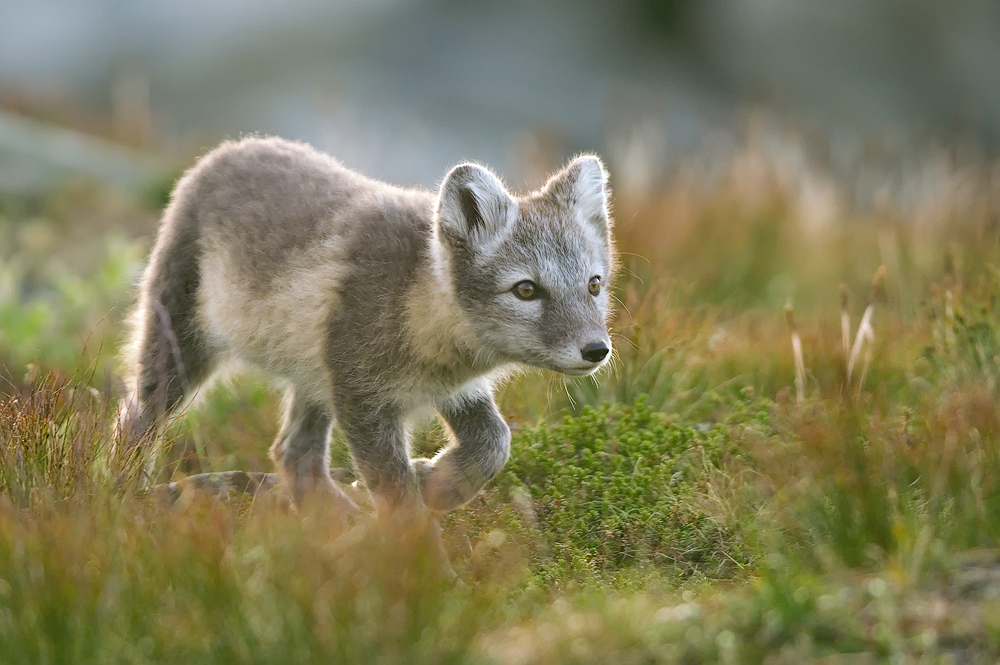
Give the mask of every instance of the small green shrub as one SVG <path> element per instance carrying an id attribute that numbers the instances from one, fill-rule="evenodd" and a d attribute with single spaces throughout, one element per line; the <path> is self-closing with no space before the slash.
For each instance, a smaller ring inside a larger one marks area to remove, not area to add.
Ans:
<path id="1" fill-rule="evenodd" d="M 753 566 L 752 549 L 747 541 L 753 525 L 738 523 L 725 499 L 720 500 L 719 486 L 727 485 L 752 462 L 731 435 L 732 421 L 714 425 L 684 422 L 649 408 L 643 396 L 634 403 L 587 407 L 579 417 L 566 416 L 560 424 L 526 428 L 514 436 L 511 459 L 496 489 L 515 503 L 531 500 L 526 519 L 541 541 L 536 555 L 541 575 L 556 581 L 569 574 L 610 573 L 650 565 L 683 577 L 731 578 Z M 767 413 L 762 405 L 737 410 L 731 418 L 761 425 Z"/>

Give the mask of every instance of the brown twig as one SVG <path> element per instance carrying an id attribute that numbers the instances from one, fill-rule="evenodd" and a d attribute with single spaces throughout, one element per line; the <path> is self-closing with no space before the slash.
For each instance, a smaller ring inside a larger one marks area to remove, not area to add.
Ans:
<path id="1" fill-rule="evenodd" d="M 229 471 L 194 474 L 177 481 L 154 485 L 149 489 L 152 494 L 171 504 L 175 503 L 187 492 L 212 495 L 223 499 L 233 494 L 246 494 L 252 497 L 272 490 L 279 483 L 279 476 L 275 473 L 252 472 L 233 470 Z M 342 484 L 351 484 L 355 479 L 354 471 L 346 468 L 331 469 L 331 479 Z"/>

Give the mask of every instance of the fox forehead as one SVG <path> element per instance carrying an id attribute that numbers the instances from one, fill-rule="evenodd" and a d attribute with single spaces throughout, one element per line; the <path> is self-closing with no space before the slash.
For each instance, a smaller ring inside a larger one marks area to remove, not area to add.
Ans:
<path id="1" fill-rule="evenodd" d="M 611 263 L 609 243 L 589 227 L 575 220 L 533 216 L 520 216 L 508 235 L 482 264 L 483 268 L 495 274 L 500 281 L 526 278 L 555 282 L 588 279 L 594 275 L 607 276 Z M 565 215 L 572 215 L 574 211 L 568 210 Z"/>

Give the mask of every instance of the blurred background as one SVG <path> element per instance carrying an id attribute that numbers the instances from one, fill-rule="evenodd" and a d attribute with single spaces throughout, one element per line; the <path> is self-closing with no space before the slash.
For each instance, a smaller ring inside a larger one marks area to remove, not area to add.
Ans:
<path id="1" fill-rule="evenodd" d="M 11 192 L 44 185 L 54 176 L 78 171 L 128 185 L 146 176 L 159 157 L 186 159 L 223 139 L 260 131 L 307 141 L 374 177 L 433 187 L 447 167 L 464 158 L 492 164 L 515 184 L 538 179 L 537 167 L 584 149 L 601 152 L 628 187 L 644 189 L 687 154 L 732 151 L 741 115 L 751 108 L 768 110 L 826 139 L 831 166 L 844 170 L 877 149 L 882 159 L 903 160 L 932 141 L 944 141 L 970 158 L 993 154 L 1000 137 L 1000 5 L 976 0 L 941 3 L 666 0 L 516 0 L 500 3 L 480 0 L 190 0 L 154 3 L 113 0 L 6 0 L 0 4 L 0 187 Z"/>
<path id="2" fill-rule="evenodd" d="M 838 282 L 864 290 L 878 264 L 887 265 L 886 297 L 912 311 L 922 301 L 921 276 L 994 241 L 1000 221 L 1000 4 L 973 0 L 944 3 L 673 0 L 508 0 L 176 0 L 170 3 L 109 0 L 1 0 L 0 5 L 0 362 L 16 377 L 30 361 L 71 367 L 109 356 L 160 210 L 177 176 L 220 140 L 258 132 L 307 141 L 367 175 L 405 185 L 434 187 L 451 164 L 474 159 L 492 165 L 515 188 L 524 190 L 578 151 L 597 151 L 610 165 L 621 247 L 627 252 L 626 269 L 645 284 L 672 278 L 691 301 L 759 306 L 778 313 L 789 297 L 801 308 L 835 303 Z"/>

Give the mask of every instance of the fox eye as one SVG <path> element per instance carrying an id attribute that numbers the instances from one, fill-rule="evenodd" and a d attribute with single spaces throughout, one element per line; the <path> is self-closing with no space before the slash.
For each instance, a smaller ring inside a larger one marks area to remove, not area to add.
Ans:
<path id="1" fill-rule="evenodd" d="M 513 293 L 519 298 L 523 300 L 530 300 L 536 297 L 538 293 L 538 288 L 536 284 L 529 280 L 518 282 L 512 289 Z"/>
<path id="2" fill-rule="evenodd" d="M 589 279 L 588 290 L 590 294 L 595 296 L 599 294 L 601 290 L 601 280 L 599 276 L 595 276 Z"/>

